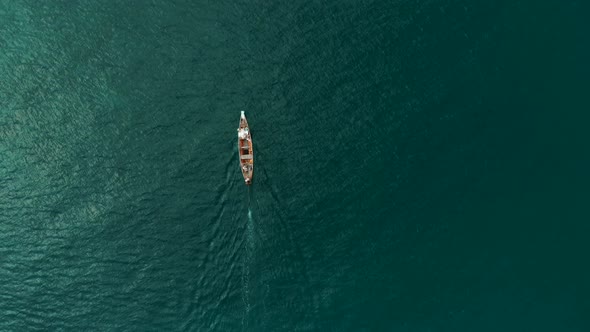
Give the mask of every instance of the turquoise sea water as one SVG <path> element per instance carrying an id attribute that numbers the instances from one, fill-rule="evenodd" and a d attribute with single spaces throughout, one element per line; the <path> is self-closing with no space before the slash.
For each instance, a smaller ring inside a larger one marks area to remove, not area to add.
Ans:
<path id="1" fill-rule="evenodd" d="M 589 226 L 588 87 L 590 48 L 586 38 L 588 5 L 581 1 L 143 1 L 0 1 L 0 331 L 587 331 Z M 246 111 L 253 135 L 256 162 L 253 187 L 246 188 L 238 168 L 236 130 L 241 109 Z"/>

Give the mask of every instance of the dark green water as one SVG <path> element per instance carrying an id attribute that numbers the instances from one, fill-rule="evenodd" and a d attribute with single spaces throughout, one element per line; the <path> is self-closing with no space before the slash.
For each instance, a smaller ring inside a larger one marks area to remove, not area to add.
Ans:
<path id="1" fill-rule="evenodd" d="M 589 80 L 588 5 L 581 1 L 179 1 L 162 2 L 92 1 L 0 1 L 0 331 L 589 331 L 589 248 Z M 256 163 L 254 183 L 249 193 L 238 169 L 236 134 L 240 110 L 245 110 L 253 133 Z"/>

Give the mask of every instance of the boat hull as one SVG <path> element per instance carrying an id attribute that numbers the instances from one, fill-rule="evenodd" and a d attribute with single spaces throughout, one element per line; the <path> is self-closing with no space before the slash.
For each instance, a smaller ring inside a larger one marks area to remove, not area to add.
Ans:
<path id="1" fill-rule="evenodd" d="M 251 185 L 253 176 L 254 161 L 253 150 L 253 145 L 250 131 L 247 120 L 243 111 L 241 113 L 240 121 L 238 129 L 238 145 L 240 168 L 246 185 Z"/>

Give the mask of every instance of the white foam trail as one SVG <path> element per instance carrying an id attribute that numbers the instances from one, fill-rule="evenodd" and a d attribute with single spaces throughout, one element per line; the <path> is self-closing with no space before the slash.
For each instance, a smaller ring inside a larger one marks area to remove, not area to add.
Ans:
<path id="1" fill-rule="evenodd" d="M 250 266 L 253 258 L 254 240 L 254 224 L 251 210 L 249 207 L 248 212 L 248 220 L 246 232 L 247 241 L 246 246 L 246 253 L 244 261 L 243 280 L 243 299 L 245 306 L 245 320 L 249 321 L 250 304 L 249 299 L 250 288 L 249 285 Z M 244 325 L 244 319 L 241 324 Z"/>

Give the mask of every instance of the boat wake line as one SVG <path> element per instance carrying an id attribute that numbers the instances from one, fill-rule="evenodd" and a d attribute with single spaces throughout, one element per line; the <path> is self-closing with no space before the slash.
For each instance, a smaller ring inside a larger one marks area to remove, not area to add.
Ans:
<path id="1" fill-rule="evenodd" d="M 242 281 L 243 299 L 245 307 L 245 315 L 242 321 L 243 328 L 246 322 L 244 321 L 249 322 L 249 316 L 251 308 L 249 298 L 250 300 L 250 267 L 253 261 L 254 251 L 254 221 L 252 215 L 252 209 L 250 204 L 251 191 L 249 187 L 248 194 L 248 209 L 246 231 L 246 247 L 244 259 Z"/>

